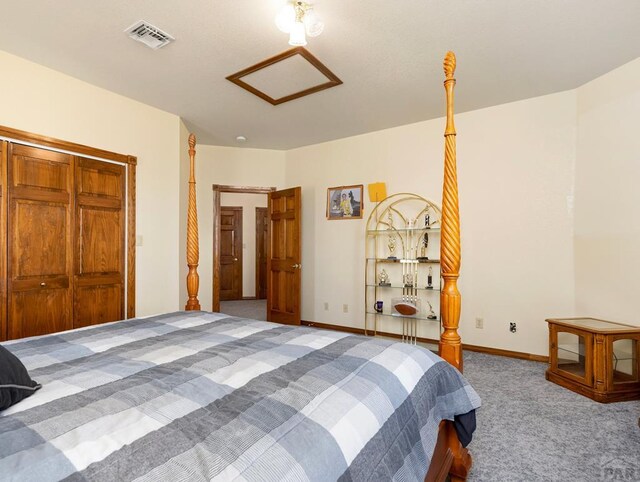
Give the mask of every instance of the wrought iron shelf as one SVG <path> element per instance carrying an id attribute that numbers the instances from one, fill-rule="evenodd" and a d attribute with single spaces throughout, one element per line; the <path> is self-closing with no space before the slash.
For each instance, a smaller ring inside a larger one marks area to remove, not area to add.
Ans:
<path id="1" fill-rule="evenodd" d="M 365 285 L 368 287 L 385 288 L 400 289 L 411 288 L 400 285 L 388 285 L 370 284 Z M 416 289 L 420 291 L 424 291 L 431 292 L 429 291 L 439 292 L 440 290 L 439 288 L 435 288 L 417 287 Z"/>
<path id="2" fill-rule="evenodd" d="M 375 229 L 366 231 L 367 235 L 375 235 L 399 233 L 417 233 L 421 234 L 427 232 L 440 233 L 441 229 L 440 227 L 432 227 L 428 228 L 404 228 L 382 229 Z"/>
<path id="3" fill-rule="evenodd" d="M 403 315 L 399 313 L 391 313 L 387 311 L 382 312 L 382 313 L 374 311 L 367 310 L 367 314 L 387 317 L 396 318 L 404 318 L 420 320 L 440 323 L 440 319 L 430 319 L 426 317 L 426 315 L 419 313 L 415 315 Z"/>
<path id="4" fill-rule="evenodd" d="M 403 262 L 408 263 L 425 263 L 436 264 L 440 263 L 440 259 L 403 259 L 375 258 L 367 258 L 367 261 L 374 261 L 382 263 L 399 263 Z"/>

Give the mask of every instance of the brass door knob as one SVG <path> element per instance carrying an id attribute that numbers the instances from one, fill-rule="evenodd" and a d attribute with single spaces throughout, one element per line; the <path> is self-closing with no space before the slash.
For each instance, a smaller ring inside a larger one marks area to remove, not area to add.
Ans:
<path id="1" fill-rule="evenodd" d="M 45 282 L 41 282 L 40 285 L 42 287 L 46 286 L 46 283 Z"/>

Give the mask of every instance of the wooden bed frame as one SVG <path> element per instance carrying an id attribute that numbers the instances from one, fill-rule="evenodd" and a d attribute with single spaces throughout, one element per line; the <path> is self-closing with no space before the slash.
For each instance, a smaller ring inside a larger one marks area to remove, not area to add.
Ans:
<path id="1" fill-rule="evenodd" d="M 441 273 L 444 282 L 441 294 L 441 315 L 444 329 L 439 342 L 439 355 L 462 372 L 463 366 L 461 340 L 458 331 L 461 306 L 461 296 L 457 286 L 460 264 L 460 230 L 456 157 L 456 133 L 454 123 L 454 95 L 456 58 L 454 52 L 447 52 L 444 62 L 446 101 L 447 107 L 445 137 L 445 152 L 441 228 L 441 247 L 440 251 Z M 449 476 L 452 482 L 465 480 L 472 464 L 472 459 L 467 449 L 462 447 L 458 438 L 452 421 L 444 421 L 440 424 L 438 438 L 425 481 L 443 481 Z M 190 173 L 189 184 L 187 235 L 187 262 L 189 269 L 187 277 L 188 299 L 185 310 L 200 310 L 200 304 L 198 299 L 199 277 L 197 270 L 199 261 L 198 228 L 196 204 L 196 185 L 194 168 L 196 137 L 191 133 L 189 140 Z"/>

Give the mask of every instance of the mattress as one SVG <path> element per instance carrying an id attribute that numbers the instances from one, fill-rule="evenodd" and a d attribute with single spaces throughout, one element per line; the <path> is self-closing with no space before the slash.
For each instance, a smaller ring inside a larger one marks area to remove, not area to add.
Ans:
<path id="1" fill-rule="evenodd" d="M 305 327 L 294 327 L 206 312 L 178 312 L 6 343 L 6 347 L 20 358 L 43 389 L 0 414 L 0 478 L 10 480 L 237 480 L 260 481 L 301 480 L 423 480 L 430 462 L 440 421 L 469 413 L 480 406 L 479 396 L 455 368 L 424 348 L 379 339 Z"/>

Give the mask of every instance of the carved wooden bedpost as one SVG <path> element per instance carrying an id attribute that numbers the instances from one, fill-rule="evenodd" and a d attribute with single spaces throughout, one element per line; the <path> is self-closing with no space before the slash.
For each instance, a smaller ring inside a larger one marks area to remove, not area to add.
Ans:
<path id="1" fill-rule="evenodd" d="M 447 120 L 445 134 L 445 156 L 443 189 L 441 238 L 441 274 L 444 281 L 444 285 L 441 294 L 441 313 L 444 330 L 440 338 L 439 349 L 439 355 L 462 371 L 463 365 L 461 339 L 457 331 L 459 323 L 461 307 L 461 296 L 457 286 L 460 266 L 460 231 L 457 176 L 456 159 L 456 133 L 454 123 L 454 98 L 453 94 L 455 83 L 454 75 L 456 64 L 456 58 L 454 52 L 447 52 L 444 61 L 444 70 L 446 78 L 444 82 L 447 102 Z"/>
<path id="2" fill-rule="evenodd" d="M 189 268 L 189 272 L 187 276 L 187 289 L 189 298 L 185 307 L 186 310 L 200 310 L 201 306 L 197 297 L 199 286 L 199 277 L 197 270 L 199 259 L 199 252 L 198 229 L 196 198 L 195 163 L 195 152 L 196 138 L 194 134 L 190 134 L 188 141 L 189 145 L 190 169 L 188 203 L 187 234 L 187 263 Z"/>

